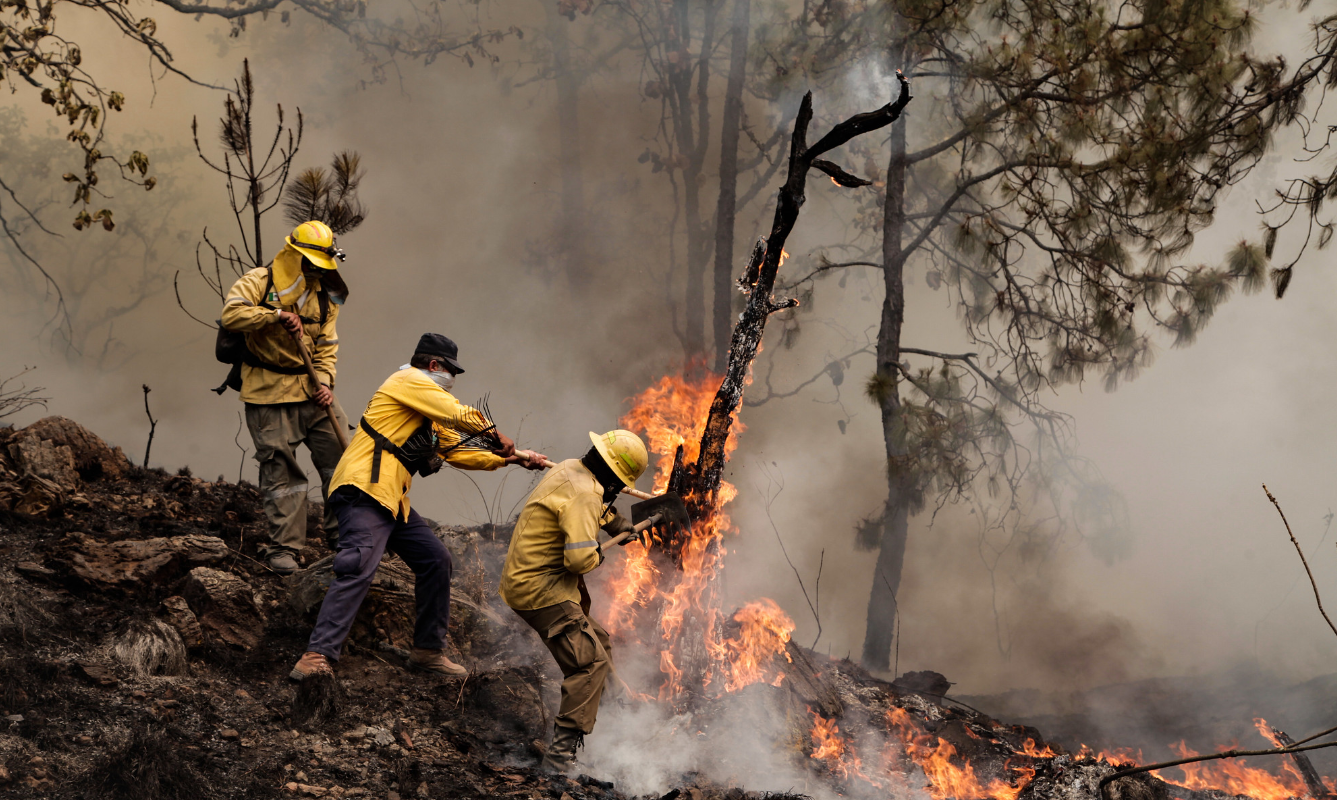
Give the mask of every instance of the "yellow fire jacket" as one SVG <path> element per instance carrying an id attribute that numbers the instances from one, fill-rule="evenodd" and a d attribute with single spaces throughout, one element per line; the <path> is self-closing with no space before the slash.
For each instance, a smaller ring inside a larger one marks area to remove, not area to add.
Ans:
<path id="1" fill-rule="evenodd" d="M 279 288 L 281 272 L 291 272 L 290 264 L 280 271 L 280 262 L 302 257 L 288 248 L 275 257 L 275 284 L 268 298 L 262 297 L 269 276 L 264 268 L 251 269 L 231 287 L 222 309 L 221 322 L 227 330 L 245 332 L 247 345 L 253 354 L 262 361 L 282 367 L 302 368 L 303 364 L 292 337 L 278 322 L 278 311 L 261 306 L 266 303 L 313 320 L 319 320 L 318 279 L 307 280 L 300 272 L 299 263 L 296 281 L 284 289 Z M 305 375 L 286 375 L 243 364 L 241 398 L 246 403 L 271 404 L 306 401 L 314 391 Z M 331 302 L 325 324 L 304 324 L 303 341 L 312 357 L 314 368 L 322 383 L 332 388 L 335 382 L 338 341 L 335 325 L 340 306 Z"/>
<path id="2" fill-rule="evenodd" d="M 446 445 L 459 441 L 452 424 L 466 414 L 479 413 L 438 386 L 419 369 L 409 368 L 394 373 L 377 390 L 368 403 L 363 418 L 371 427 L 396 445 L 401 445 L 422 425 L 424 418 L 432 420 L 435 429 Z M 364 491 L 402 519 L 406 519 L 410 509 L 409 493 L 413 477 L 394 455 L 383 451 L 377 477 L 372 474 L 375 447 L 372 439 L 360 426 L 340 460 L 330 484 L 330 492 L 344 485 L 352 485 Z M 489 453 L 453 451 L 446 460 L 454 466 L 468 469 L 493 470 L 503 465 L 505 460 Z"/>
<path id="3" fill-rule="evenodd" d="M 618 519 L 614 512 L 603 514 L 602 488 L 593 474 L 577 459 L 569 459 L 560 463 L 544 477 L 530 495 L 520 515 L 511 539 L 500 583 L 500 594 L 510 607 L 519 610 L 535 610 L 568 601 L 580 603 L 579 577 L 597 567 L 602 558 L 596 537 L 600 528 Z"/>

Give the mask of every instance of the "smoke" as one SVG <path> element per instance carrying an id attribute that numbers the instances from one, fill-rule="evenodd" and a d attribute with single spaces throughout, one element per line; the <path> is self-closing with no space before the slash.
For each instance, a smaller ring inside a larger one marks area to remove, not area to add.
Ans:
<path id="1" fill-rule="evenodd" d="M 668 179 L 637 160 L 658 122 L 658 107 L 642 98 L 638 59 L 624 54 L 582 88 L 580 151 L 590 226 L 580 234 L 593 279 L 575 290 L 562 271 L 557 99 L 550 81 L 530 81 L 513 66 L 402 65 L 388 83 L 359 88 L 368 68 L 340 37 L 297 15 L 290 26 L 259 22 L 236 40 L 213 22 L 170 16 L 158 21 L 187 72 L 223 86 L 250 56 L 265 131 L 275 103 L 306 117 L 298 168 L 324 164 L 335 150 L 362 154 L 368 221 L 341 240 L 352 294 L 340 317 L 339 398 L 352 417 L 426 330 L 454 337 L 466 368 L 456 392 L 465 401 L 488 393 L 504 433 L 555 458 L 576 457 L 588 447 L 586 431 L 613 428 L 627 398 L 679 362 L 681 259 L 670 260 L 666 230 L 675 216 Z M 1284 303 L 1259 295 L 1228 302 L 1191 349 L 1162 352 L 1141 378 L 1110 395 L 1072 386 L 1051 402 L 1076 417 L 1081 449 L 1128 502 L 1127 537 L 1102 554 L 1072 538 L 1038 561 L 1001 560 L 968 507 L 953 506 L 912 519 L 896 653 L 897 670 L 937 669 L 971 695 L 1023 688 L 1078 690 L 1118 681 L 1213 674 L 1242 665 L 1293 683 L 1328 673 L 1337 645 L 1316 611 L 1280 522 L 1257 486 L 1265 480 L 1281 500 L 1325 592 L 1337 584 L 1337 564 L 1323 520 L 1332 505 L 1337 319 L 1330 310 L 1337 280 L 1309 255 Z M 123 43 L 97 40 L 85 48 L 85 63 L 120 64 L 111 74 L 130 99 L 114 138 L 148 143 L 172 215 L 145 219 L 152 206 L 114 186 L 118 233 L 69 231 L 59 201 L 42 215 L 64 239 L 29 238 L 91 313 L 125 305 L 141 275 L 153 277 L 152 288 L 75 354 L 57 345 L 45 324 L 54 309 L 8 250 L 1 266 L 0 377 L 32 364 L 55 413 L 75 418 L 139 461 L 148 431 L 140 386 L 149 383 L 157 425 L 153 465 L 256 480 L 237 397 L 209 394 L 227 370 L 212 359 L 213 332 L 180 313 L 168 279 L 180 269 L 182 300 L 205 321 L 216 318 L 218 302 L 194 275 L 194 244 L 205 226 L 218 241 L 237 241 L 221 184 L 190 153 L 189 122 L 197 114 L 208 147 L 224 96 L 171 78 L 152 83 Z M 853 530 L 886 496 L 880 420 L 857 389 L 873 368 L 867 346 L 879 320 L 880 275 L 858 267 L 819 283 L 791 348 L 769 339 L 748 395 L 789 391 L 843 358 L 850 361 L 794 396 L 743 409 L 747 430 L 725 476 L 743 491 L 730 511 L 739 533 L 727 539 L 726 612 L 752 598 L 773 597 L 798 621 L 796 640 L 837 657 L 860 653 L 874 558 L 855 548 Z M 508 513 L 533 484 L 529 473 L 466 476 L 449 471 L 414 486 L 414 506 L 445 523 L 475 523 Z M 690 721 L 617 707 L 589 740 L 593 762 L 635 786 L 651 786 L 658 766 L 637 755 L 644 731 L 690 730 Z M 848 241 L 855 194 L 814 180 L 786 269 L 801 270 L 813 248 Z M 909 273 L 905 344 L 943 351 L 965 346 L 950 298 Z M 1235 192 L 1194 259 L 1209 262 L 1258 224 L 1250 204 L 1270 190 L 1272 175 L 1262 174 Z M 755 775 L 784 776 L 744 728 L 722 738 L 675 734 L 683 749 L 656 752 L 666 772 L 716 752 L 703 742 L 737 741 L 721 769 L 755 758 Z M 823 115 L 866 110 L 886 103 L 893 79 L 870 61 L 845 80 L 842 96 L 816 98 Z M 135 244 L 97 276 L 82 268 L 120 236 L 170 219 L 160 238 Z M 766 220 L 768 189 L 738 224 L 739 257 Z M 265 253 L 275 252 L 286 227 L 276 213 L 265 224 Z M 758 103 L 747 112 L 760 132 L 785 110 Z M 44 131 L 43 107 L 25 107 L 29 133 Z M 785 489 L 767 505 L 767 475 L 784 477 Z M 573 28 L 583 37 L 599 20 L 578 16 Z M 25 425 L 43 413 L 33 408 L 9 421 Z M 639 677 L 638 691 L 652 691 L 653 670 Z M 117 358 L 97 361 L 104 341 Z"/>

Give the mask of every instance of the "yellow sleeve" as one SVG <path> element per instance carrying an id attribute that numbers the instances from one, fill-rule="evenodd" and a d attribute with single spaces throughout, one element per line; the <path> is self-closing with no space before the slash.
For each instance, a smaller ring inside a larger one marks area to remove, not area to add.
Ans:
<path id="1" fill-rule="evenodd" d="M 602 505 L 598 497 L 588 492 L 580 492 L 564 504 L 559 513 L 558 522 L 565 536 L 564 553 L 564 565 L 568 571 L 578 574 L 585 574 L 598 566 L 602 559 L 597 539 L 598 528 L 602 515 Z"/>
<path id="2" fill-rule="evenodd" d="M 469 450 L 453 450 L 445 455 L 445 459 L 452 467 L 469 470 L 493 471 L 505 465 L 506 460 L 487 451 Z"/>
<path id="3" fill-rule="evenodd" d="M 224 328 L 231 331 L 252 332 L 278 321 L 278 310 L 261 307 L 263 290 L 267 284 L 267 273 L 263 270 L 255 270 L 243 276 L 235 282 L 229 291 L 224 303 L 221 314 L 221 322 Z"/>
<path id="4" fill-rule="evenodd" d="M 312 355 L 313 367 L 321 381 L 325 385 L 333 388 L 336 376 L 336 367 L 338 347 L 338 338 L 336 328 L 336 322 L 338 314 L 338 306 L 331 303 L 328 317 L 325 323 L 321 328 L 314 342 L 314 351 Z"/>
<path id="5" fill-rule="evenodd" d="M 453 395 L 437 386 L 424 376 L 416 378 L 411 377 L 387 383 L 380 390 L 393 399 L 428 418 L 438 425 L 449 427 L 452 421 L 469 409 L 458 402 Z"/>

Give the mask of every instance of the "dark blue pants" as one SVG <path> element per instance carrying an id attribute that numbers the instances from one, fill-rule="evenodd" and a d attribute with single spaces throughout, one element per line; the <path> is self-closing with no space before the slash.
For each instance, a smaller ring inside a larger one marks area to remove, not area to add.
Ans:
<path id="1" fill-rule="evenodd" d="M 444 649 L 446 642 L 453 563 L 449 552 L 416 511 L 410 511 L 407 521 L 402 521 L 369 495 L 351 486 L 342 486 L 328 499 L 339 520 L 339 542 L 333 565 L 334 578 L 323 601 L 307 650 L 337 660 L 386 549 L 402 558 L 415 573 L 416 620 L 414 646 L 426 649 Z"/>

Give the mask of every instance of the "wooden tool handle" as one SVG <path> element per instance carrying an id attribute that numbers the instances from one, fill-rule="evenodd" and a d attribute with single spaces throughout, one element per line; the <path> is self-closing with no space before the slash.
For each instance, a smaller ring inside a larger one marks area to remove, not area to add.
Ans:
<path id="1" fill-rule="evenodd" d="M 621 492 L 640 499 L 651 499 L 655 497 L 653 494 L 641 491 L 632 487 L 624 487 Z M 521 456 L 523 460 L 527 462 L 533 460 L 537 454 L 532 451 L 526 450 L 517 450 L 516 455 Z M 547 469 L 556 466 L 554 463 L 545 459 L 541 464 L 542 468 Z"/>
<path id="2" fill-rule="evenodd" d="M 295 343 L 304 363 L 308 375 L 314 386 L 321 386 L 320 381 L 315 371 L 311 357 L 300 337 L 294 337 Z M 338 421 L 332 404 L 325 409 L 340 444 L 342 450 L 347 450 L 349 443 L 346 432 Z"/>
<path id="3" fill-rule="evenodd" d="M 634 536 L 638 536 L 651 527 L 658 523 L 662 518 L 663 514 L 655 514 L 646 520 L 636 525 L 630 530 L 624 532 L 608 540 L 604 545 L 614 545 Z"/>

